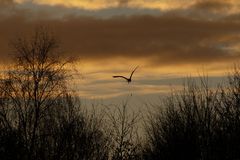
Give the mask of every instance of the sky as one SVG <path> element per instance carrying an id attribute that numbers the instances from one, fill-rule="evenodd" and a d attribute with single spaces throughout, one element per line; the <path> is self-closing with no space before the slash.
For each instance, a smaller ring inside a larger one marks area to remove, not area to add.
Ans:
<path id="1" fill-rule="evenodd" d="M 214 84 L 221 83 L 234 64 L 238 64 L 240 57 L 240 0 L 0 0 L 0 53 L 2 66 L 9 61 L 12 50 L 8 43 L 19 35 L 30 34 L 37 26 L 41 25 L 48 26 L 60 40 L 60 45 L 63 53 L 67 56 L 75 57 L 80 60 L 75 65 L 77 72 L 74 77 L 73 82 L 75 91 L 84 99 L 98 100 L 121 100 L 130 96 L 135 98 L 135 101 L 147 101 L 181 88 L 184 81 L 185 77 L 195 77 L 203 74 L 208 75 L 210 82 Z M 129 85 L 122 79 L 113 79 L 112 75 L 120 75 L 129 76 L 131 72 L 136 66 L 140 66 L 133 75 L 133 82 Z"/>

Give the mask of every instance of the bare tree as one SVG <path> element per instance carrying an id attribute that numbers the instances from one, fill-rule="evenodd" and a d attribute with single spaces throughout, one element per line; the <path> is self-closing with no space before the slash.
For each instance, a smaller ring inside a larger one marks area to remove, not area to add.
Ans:
<path id="1" fill-rule="evenodd" d="M 93 115 L 89 117 L 81 111 L 81 107 L 78 99 L 70 93 L 67 87 L 69 74 L 67 72 L 66 65 L 72 61 L 61 59 L 58 50 L 58 42 L 50 32 L 43 28 L 39 28 L 30 38 L 21 37 L 17 39 L 13 43 L 15 63 L 14 67 L 9 69 L 6 74 L 2 75 L 0 83 L 0 155 L 2 159 L 26 159 L 30 160 L 55 159 L 71 160 L 86 159 L 95 160 L 108 159 L 108 149 L 107 145 L 108 141 L 104 133 L 101 129 L 101 119 Z"/>
<path id="2" fill-rule="evenodd" d="M 146 124 L 147 142 L 145 148 L 144 155 L 145 159 L 169 159 L 167 160 L 176 159 L 194 159 L 198 160 L 203 159 L 216 159 L 216 153 L 214 139 L 215 133 L 215 129 L 217 126 L 217 116 L 215 108 L 217 107 L 218 103 L 217 99 L 218 91 L 215 91 L 209 88 L 207 78 L 202 78 L 204 79 L 200 79 L 200 84 L 198 84 L 192 80 L 189 80 L 187 84 L 184 88 L 180 93 L 173 93 L 170 97 L 166 99 L 164 103 L 152 113 L 151 112 Z"/>
<path id="3" fill-rule="evenodd" d="M 17 128 L 18 132 L 21 132 L 26 143 L 29 159 L 37 155 L 34 152 L 36 144 L 36 140 L 39 135 L 39 124 L 46 111 L 55 101 L 57 99 L 63 95 L 66 91 L 65 81 L 67 76 L 65 68 L 64 68 L 67 63 L 60 60 L 55 52 L 58 46 L 54 37 L 48 32 L 42 28 L 35 32 L 35 34 L 29 39 L 21 37 L 12 43 L 15 54 L 15 61 L 16 63 L 14 69 L 8 71 L 7 75 L 1 80 L 0 88 L 2 104 L 1 109 L 2 113 L 1 117 L 4 124 L 10 126 L 9 121 L 6 119 L 11 117 L 12 121 L 11 127 Z M 4 111 L 7 109 L 16 111 L 11 115 L 6 115 Z"/>
<path id="4" fill-rule="evenodd" d="M 240 152 L 239 154 L 240 146 L 240 93 L 240 68 L 236 64 L 233 70 L 229 75 L 228 78 L 228 82 L 225 86 L 221 86 L 221 95 L 218 100 L 219 104 L 216 110 L 217 113 L 219 118 L 217 131 L 216 135 L 218 144 L 217 146 L 218 150 L 220 156 L 225 158 L 226 159 L 239 159 L 240 157 Z"/>
<path id="5" fill-rule="evenodd" d="M 42 135 L 45 135 L 42 139 L 41 145 L 43 149 L 48 148 L 46 152 L 44 153 L 48 153 L 47 159 L 72 160 L 86 160 L 84 159 L 93 160 L 103 160 L 108 159 L 110 151 L 108 138 L 102 129 L 102 125 L 104 124 L 102 115 L 98 115 L 95 111 L 87 112 L 82 109 L 78 98 L 75 98 L 70 95 L 66 95 L 66 97 L 58 99 L 55 105 L 51 107 L 51 110 L 48 110 L 47 116 L 43 117 L 45 122 L 41 127 Z M 46 160 L 46 157 L 41 158 Z"/>
<path id="6" fill-rule="evenodd" d="M 141 152 L 138 134 L 137 123 L 139 119 L 139 114 L 137 114 L 133 112 L 131 113 L 129 109 L 127 109 L 128 105 L 127 106 L 127 102 L 126 102 L 120 106 L 115 106 L 114 112 L 109 109 L 108 110 L 107 115 L 109 119 L 109 124 L 111 125 L 110 130 L 111 133 L 110 138 L 112 138 L 113 144 L 112 158 L 110 159 L 117 160 L 139 160 L 141 159 L 141 155 L 140 150 Z"/>

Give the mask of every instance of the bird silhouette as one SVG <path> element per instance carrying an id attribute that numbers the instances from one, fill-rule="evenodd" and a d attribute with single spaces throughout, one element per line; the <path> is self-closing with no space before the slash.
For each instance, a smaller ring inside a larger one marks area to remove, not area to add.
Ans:
<path id="1" fill-rule="evenodd" d="M 113 78 L 122 78 L 125 79 L 129 84 L 132 80 L 132 77 L 134 72 L 135 72 L 138 67 L 138 65 L 132 72 L 129 78 L 128 78 L 124 76 L 113 76 Z"/>

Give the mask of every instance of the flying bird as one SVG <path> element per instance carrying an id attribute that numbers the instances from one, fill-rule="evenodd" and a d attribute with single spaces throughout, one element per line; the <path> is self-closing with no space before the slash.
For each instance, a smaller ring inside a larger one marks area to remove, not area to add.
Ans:
<path id="1" fill-rule="evenodd" d="M 135 72 L 138 67 L 138 65 L 132 72 L 129 78 L 128 78 L 124 76 L 113 76 L 113 78 L 122 78 L 125 79 L 129 84 L 132 80 L 132 77 L 134 72 Z"/>

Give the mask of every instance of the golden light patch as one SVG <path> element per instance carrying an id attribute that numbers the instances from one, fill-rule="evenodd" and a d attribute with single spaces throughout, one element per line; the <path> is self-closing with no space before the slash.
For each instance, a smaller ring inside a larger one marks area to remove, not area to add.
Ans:
<path id="1" fill-rule="evenodd" d="M 105 99 L 134 94 L 141 95 L 145 95 L 152 94 L 156 95 L 169 93 L 173 90 L 180 90 L 184 81 L 178 80 L 177 79 L 181 78 L 205 76 L 211 77 L 226 76 L 231 71 L 232 63 L 215 63 L 204 65 L 205 64 L 195 65 L 191 64 L 179 65 L 178 64 L 169 66 L 154 66 L 148 65 L 147 61 L 142 60 L 138 60 L 133 61 L 129 59 L 116 58 L 116 59 L 101 61 L 102 60 L 94 61 L 90 60 L 80 62 L 78 66 L 76 66 L 83 76 L 83 78 L 79 78 L 77 75 L 72 81 L 74 86 L 73 87 L 80 96 L 89 99 Z M 137 64 L 139 67 L 136 71 L 133 76 L 133 81 L 129 84 L 123 79 L 113 79 L 112 76 L 117 75 L 129 76 L 132 70 Z"/>
<path id="2" fill-rule="evenodd" d="M 63 0 L 33 0 L 32 2 L 36 4 L 43 5 L 51 5 L 49 6 L 61 5 L 67 7 L 79 8 L 90 9 L 101 9 L 111 7 L 113 7 L 114 3 L 106 3 L 106 0 L 74 0 L 67 0 L 69 1 Z M 23 3 L 27 1 L 28 0 L 15 0 L 16 3 Z"/>
<path id="3" fill-rule="evenodd" d="M 123 4 L 121 0 L 66 0 L 33 0 L 32 2 L 37 4 L 52 5 L 62 5 L 68 7 L 76 7 L 95 10 L 100 9 L 111 7 L 123 7 L 120 5 L 124 4 L 128 7 L 150 8 L 155 9 L 160 9 L 165 10 L 179 8 L 185 8 L 195 2 L 196 1 L 188 0 L 181 0 L 183 1 L 175 0 L 129 0 L 124 1 L 125 3 L 124 2 Z M 15 2 L 20 3 L 26 2 L 28 0 L 15 0 Z"/>

